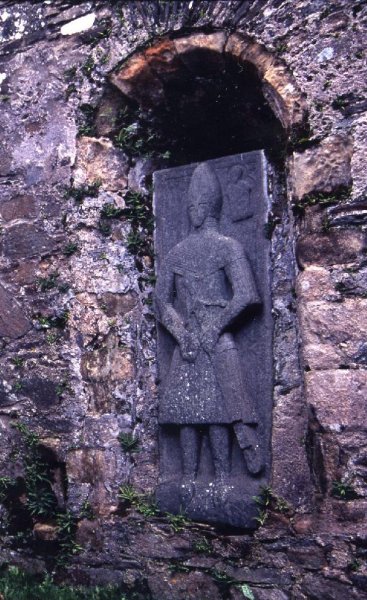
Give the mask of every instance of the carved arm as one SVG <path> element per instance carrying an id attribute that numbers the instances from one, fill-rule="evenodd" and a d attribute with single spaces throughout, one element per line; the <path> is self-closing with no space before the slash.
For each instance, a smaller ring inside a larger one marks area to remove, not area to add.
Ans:
<path id="1" fill-rule="evenodd" d="M 226 274 L 232 289 L 233 295 L 231 299 L 223 311 L 217 324 L 219 333 L 223 332 L 232 322 L 237 317 L 249 306 L 260 302 L 259 297 L 256 290 L 255 283 L 249 264 L 245 256 L 236 258 L 228 263 L 225 268 Z"/>

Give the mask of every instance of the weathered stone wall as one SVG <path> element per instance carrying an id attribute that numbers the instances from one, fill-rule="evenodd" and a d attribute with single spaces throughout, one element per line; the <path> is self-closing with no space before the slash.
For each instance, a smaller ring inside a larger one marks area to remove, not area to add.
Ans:
<path id="1" fill-rule="evenodd" d="M 135 598 L 171 599 L 204 598 L 358 598 L 366 598 L 366 363 L 366 185 L 365 1 L 287 0 L 68 2 L 1 2 L 0 11 L 2 53 L 0 69 L 1 143 L 0 149 L 1 235 L 0 329 L 2 378 L 0 384 L 0 470 L 1 562 L 20 564 L 36 571 L 57 566 L 60 575 L 81 583 L 118 582 Z M 226 532 L 159 513 L 145 496 L 154 491 L 157 479 L 155 327 L 152 309 L 154 266 L 151 175 L 158 168 L 264 147 L 270 160 L 269 191 L 272 203 L 265 235 L 272 236 L 274 352 L 273 478 L 259 508 L 259 528 L 253 536 L 237 531 Z M 62 528 L 68 517 L 71 535 Z"/>

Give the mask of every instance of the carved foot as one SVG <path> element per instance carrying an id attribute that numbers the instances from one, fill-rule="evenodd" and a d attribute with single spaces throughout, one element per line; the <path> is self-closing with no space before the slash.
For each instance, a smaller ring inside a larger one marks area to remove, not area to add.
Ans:
<path id="1" fill-rule="evenodd" d="M 221 474 L 216 480 L 214 486 L 214 493 L 213 498 L 214 506 L 222 507 L 225 502 L 228 495 L 234 487 L 231 481 L 231 478 L 229 474 Z"/>
<path id="2" fill-rule="evenodd" d="M 193 480 L 184 478 L 182 481 L 180 488 L 180 501 L 183 508 L 186 508 L 191 502 L 194 496 L 195 492 L 195 484 Z"/>

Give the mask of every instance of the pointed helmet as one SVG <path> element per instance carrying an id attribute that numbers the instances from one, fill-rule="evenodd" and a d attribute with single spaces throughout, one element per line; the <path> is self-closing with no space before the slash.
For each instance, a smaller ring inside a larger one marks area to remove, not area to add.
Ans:
<path id="1" fill-rule="evenodd" d="M 189 200 L 194 201 L 205 200 L 209 206 L 209 216 L 219 219 L 222 205 L 222 192 L 220 183 L 213 168 L 206 163 L 200 163 L 195 169 L 192 175 L 189 188 Z"/>

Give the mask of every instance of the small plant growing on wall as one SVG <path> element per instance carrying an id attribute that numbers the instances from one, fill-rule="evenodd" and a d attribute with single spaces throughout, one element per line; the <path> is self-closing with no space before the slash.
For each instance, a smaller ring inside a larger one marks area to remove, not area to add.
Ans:
<path id="1" fill-rule="evenodd" d="M 290 504 L 282 497 L 274 493 L 271 487 L 267 486 L 262 486 L 260 495 L 253 497 L 258 506 L 258 515 L 254 518 L 260 526 L 264 525 L 268 518 L 270 513 L 280 513 L 290 515 L 292 511 Z"/>
<path id="2" fill-rule="evenodd" d="M 74 186 L 73 181 L 71 185 L 65 189 L 65 193 L 64 194 L 65 198 L 72 198 L 80 205 L 86 197 L 98 197 L 100 187 L 102 182 L 98 178 L 92 183 L 78 186 Z"/>
<path id="3" fill-rule="evenodd" d="M 351 480 L 345 481 L 338 481 L 336 480 L 332 482 L 332 489 L 331 493 L 335 498 L 346 501 L 351 500 L 358 498 L 358 495 L 351 484 Z"/>
<path id="4" fill-rule="evenodd" d="M 123 450 L 128 453 L 136 453 L 140 451 L 139 444 L 139 440 L 130 433 L 120 433 L 118 437 L 118 439 Z"/>

